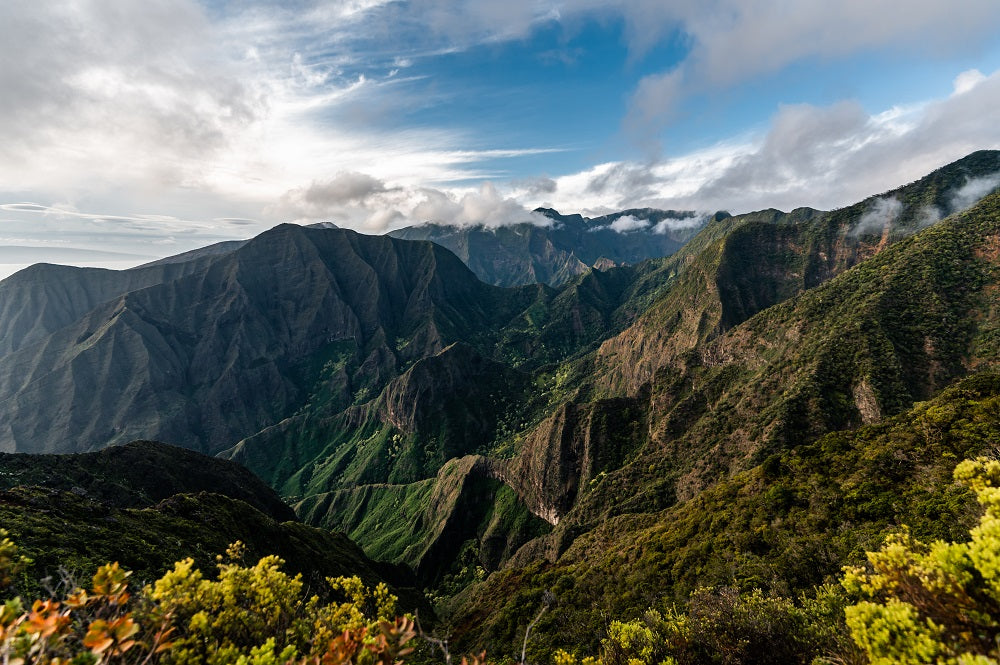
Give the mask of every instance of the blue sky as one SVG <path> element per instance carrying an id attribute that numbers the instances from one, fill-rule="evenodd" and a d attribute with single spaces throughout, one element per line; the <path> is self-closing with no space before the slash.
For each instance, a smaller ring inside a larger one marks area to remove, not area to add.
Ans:
<path id="1" fill-rule="evenodd" d="M 976 149 L 1000 147 L 1000 73 L 1000 4 L 992 0 L 843 0 L 758 0 L 562 0 L 370 0 L 273 2 L 186 0 L 57 0 L 46 3 L 14 1 L 0 4 L 0 267 L 0 276 L 40 256 L 58 262 L 126 265 L 227 238 L 246 237 L 283 221 L 331 221 L 372 234 L 426 220 L 493 225 L 524 221 L 539 204 L 592 215 L 637 206 L 741 212 L 764 207 L 837 207 L 907 182 Z"/>

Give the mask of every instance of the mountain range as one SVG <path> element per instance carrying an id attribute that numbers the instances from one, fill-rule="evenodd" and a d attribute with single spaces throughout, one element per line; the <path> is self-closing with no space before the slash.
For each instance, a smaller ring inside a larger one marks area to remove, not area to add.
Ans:
<path id="1" fill-rule="evenodd" d="M 590 270 L 638 263 L 644 260 L 672 255 L 712 217 L 691 211 L 632 209 L 592 218 L 577 214 L 564 215 L 553 209 L 540 208 L 533 211 L 533 221 L 494 227 L 428 223 L 392 231 L 389 235 L 407 240 L 428 240 L 445 247 L 457 255 L 482 281 L 499 286 L 513 286 L 542 283 L 557 287 Z M 716 218 L 728 213 L 716 213 Z"/>
<path id="2" fill-rule="evenodd" d="M 158 440 L 241 463 L 277 492 L 316 533 L 341 532 L 360 546 L 358 565 L 378 569 L 363 557 L 412 570 L 419 585 L 445 598 L 459 644 L 514 644 L 549 591 L 566 610 L 549 613 L 536 627 L 546 649 L 596 643 L 603 617 L 640 613 L 663 597 L 681 601 L 698 586 L 728 583 L 792 594 L 828 580 L 902 522 L 926 537 L 949 537 L 969 520 L 970 497 L 948 485 L 953 459 L 985 452 L 1000 423 L 996 372 L 1000 349 L 1000 193 L 969 202 L 967 194 L 1000 171 L 1000 152 L 982 150 L 897 189 L 837 210 L 766 210 L 739 215 L 630 210 L 595 220 L 540 210 L 538 223 L 491 229 L 423 225 L 378 238 L 343 229 L 281 225 L 247 242 L 211 248 L 121 272 L 36 265 L 0 283 L 0 449 L 12 453 L 86 453 L 137 440 Z M 114 462 L 88 456 L 80 481 L 59 457 L 0 457 L 34 486 L 45 486 L 24 459 L 44 459 L 61 501 L 95 500 L 123 511 L 212 485 L 195 477 L 137 490 L 132 480 L 108 482 Z M 219 491 L 258 512 L 283 508 L 242 475 Z M 172 458 L 154 445 L 110 449 Z M 231 478 L 239 466 L 219 460 Z"/>

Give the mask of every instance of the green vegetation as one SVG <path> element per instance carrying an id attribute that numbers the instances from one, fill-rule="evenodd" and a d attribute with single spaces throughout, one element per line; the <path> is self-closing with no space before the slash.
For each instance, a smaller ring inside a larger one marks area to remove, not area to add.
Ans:
<path id="1" fill-rule="evenodd" d="M 917 540 L 906 531 L 888 540 L 881 550 L 868 555 L 868 567 L 848 568 L 843 584 L 848 591 L 867 599 L 847 608 L 846 619 L 854 640 L 865 652 L 873 665 L 905 664 L 930 662 L 985 665 L 1000 662 L 1000 461 L 982 458 L 962 462 L 955 470 L 955 478 L 973 489 L 985 512 L 966 543 L 938 540 L 928 545 Z"/>
<path id="2" fill-rule="evenodd" d="M 31 561 L 17 561 L 0 545 L 19 590 L 36 595 L 66 567 L 85 577 L 114 559 L 148 582 L 188 556 L 203 571 L 230 541 L 243 540 L 250 556 L 279 555 L 315 591 L 331 576 L 356 573 L 369 584 L 390 581 L 409 607 L 429 597 L 445 611 L 458 644 L 516 657 L 530 625 L 529 661 L 572 660 L 599 653 L 605 662 L 752 662 L 762 654 L 788 662 L 893 658 L 885 631 L 851 639 L 878 624 L 921 635 L 924 653 L 945 654 L 959 640 L 929 628 L 921 606 L 879 614 L 897 599 L 880 587 L 861 605 L 837 585 L 843 565 L 858 566 L 905 524 L 910 530 L 890 545 L 927 567 L 925 541 L 959 542 L 977 519 L 973 492 L 951 480 L 956 461 L 989 453 L 1000 439 L 1000 193 L 925 229 L 925 212 L 946 209 L 966 179 L 997 171 L 1000 153 L 984 151 L 883 196 L 898 200 L 898 218 L 869 225 L 878 197 L 829 213 L 806 209 L 716 216 L 676 254 L 627 267 L 574 273 L 572 261 L 557 261 L 552 275 L 570 279 L 559 291 L 542 284 L 502 290 L 475 281 L 454 255 L 428 244 L 367 237 L 345 231 L 280 227 L 191 271 L 72 314 L 54 332 L 31 328 L 39 341 L 0 358 L 0 430 L 11 444 L 49 450 L 126 440 L 134 430 L 164 432 L 194 448 L 220 452 L 259 473 L 312 527 L 299 524 L 280 497 L 234 465 L 147 443 L 74 458 L 0 455 L 0 521 Z M 72 395 L 55 413 L 39 406 L 42 395 Z M 890 575 L 885 558 L 862 576 Z"/>
<path id="3" fill-rule="evenodd" d="M 357 577 L 328 578 L 325 602 L 318 595 L 308 596 L 301 576 L 290 576 L 282 570 L 283 560 L 270 555 L 249 566 L 243 563 L 245 552 L 240 542 L 229 547 L 225 561 L 220 555 L 216 579 L 207 579 L 189 558 L 177 562 L 170 571 L 135 594 L 129 590 L 130 573 L 115 563 L 98 567 L 87 590 L 70 584 L 55 598 L 34 601 L 28 609 L 20 597 L 8 598 L 0 608 L 0 658 L 5 663 L 47 665 L 97 665 L 101 663 L 157 663 L 183 665 L 338 665 L 347 663 L 393 665 L 414 649 L 407 644 L 417 635 L 411 618 L 395 617 L 396 599 L 382 583 L 370 589 Z M 15 567 L 8 557 L 0 560 L 0 581 L 8 579 Z M 7 555 L 17 550 L 6 537 L 0 543 Z"/>
<path id="4" fill-rule="evenodd" d="M 955 480 L 972 488 L 985 511 L 967 542 L 920 543 L 905 529 L 889 537 L 881 550 L 867 553 L 868 565 L 844 567 L 843 590 L 828 584 L 793 599 L 755 589 L 744 592 L 729 587 L 697 588 L 681 607 L 664 597 L 639 617 L 629 620 L 611 619 L 600 633 L 600 656 L 580 656 L 589 649 L 582 641 L 559 650 L 535 636 L 534 651 L 549 651 L 553 665 L 693 665 L 697 664 L 832 663 L 989 665 L 1000 661 L 1000 461 L 981 458 L 960 463 L 954 471 Z M 217 575 L 207 578 L 188 557 L 134 595 L 129 591 L 129 573 L 116 562 L 98 567 L 87 590 L 64 576 L 61 588 L 46 600 L 35 600 L 29 610 L 20 596 L 9 595 L 10 586 L 31 564 L 4 531 L 0 531 L 0 642 L 0 657 L 7 663 L 48 665 L 126 663 L 277 665 L 401 665 L 404 655 L 421 662 L 433 657 L 429 647 L 438 643 L 449 663 L 445 642 L 429 638 L 420 654 L 414 653 L 418 628 L 410 617 L 395 617 L 397 600 L 383 583 L 367 588 L 359 577 L 328 578 L 322 595 L 308 595 L 302 575 L 288 576 L 279 557 L 267 555 L 251 566 L 245 563 L 247 549 L 238 541 L 217 558 Z M 548 591 L 529 626 L 534 627 L 555 601 Z M 565 602 L 547 612 L 566 628 Z M 485 664 L 485 654 L 471 660 L 474 665 Z"/>
<path id="5" fill-rule="evenodd" d="M 0 491 L 0 524 L 30 561 L 19 569 L 15 582 L 22 592 L 35 595 L 67 574 L 86 578 L 107 561 L 117 561 L 142 581 L 153 580 L 175 561 L 189 557 L 201 568 L 212 565 L 215 555 L 236 540 L 244 541 L 247 556 L 279 555 L 293 572 L 302 573 L 309 584 L 320 584 L 324 578 L 356 574 L 370 584 L 388 581 L 409 609 L 423 605 L 422 597 L 411 588 L 416 584 L 411 572 L 402 568 L 373 562 L 346 536 L 294 522 L 294 513 L 268 488 L 239 465 L 153 442 L 137 442 L 125 446 L 88 454 L 57 456 L 0 455 L 0 478 L 11 487 Z"/>
<path id="6" fill-rule="evenodd" d="M 881 550 L 867 553 L 868 565 L 845 567 L 840 589 L 832 585 L 821 586 L 795 599 L 765 594 L 758 589 L 741 593 L 731 588 L 697 589 L 680 609 L 667 601 L 663 609 L 650 608 L 639 618 L 629 621 L 611 620 L 600 645 L 600 656 L 579 656 L 580 649 L 555 651 L 552 661 L 557 665 L 609 665 L 725 663 L 870 663 L 874 665 L 919 665 L 923 664 L 988 665 L 1000 661 L 1000 461 L 982 458 L 961 462 L 954 470 L 955 481 L 972 488 L 985 512 L 964 543 L 938 540 L 928 545 L 919 541 L 905 528 L 889 536 Z"/>
<path id="7" fill-rule="evenodd" d="M 683 609 L 700 587 L 729 588 L 744 594 L 759 588 L 766 597 L 793 598 L 838 580 L 842 565 L 856 564 L 905 524 L 918 539 L 958 540 L 975 522 L 974 499 L 968 489 L 952 482 L 952 469 L 958 460 L 990 452 L 1000 438 L 1000 373 L 985 372 L 965 380 L 900 416 L 854 431 L 833 432 L 810 444 L 775 454 L 759 466 L 709 488 L 691 500 L 657 513 L 618 516 L 577 537 L 556 561 L 504 569 L 461 593 L 450 605 L 451 617 L 474 616 L 482 623 L 471 630 L 464 645 L 515 644 L 546 589 L 555 593 L 560 611 L 546 614 L 535 629 L 539 639 L 531 656 L 537 661 L 550 657 L 554 648 L 595 651 L 607 629 L 607 617 L 637 617 L 653 606 L 663 613 L 675 606 Z"/>

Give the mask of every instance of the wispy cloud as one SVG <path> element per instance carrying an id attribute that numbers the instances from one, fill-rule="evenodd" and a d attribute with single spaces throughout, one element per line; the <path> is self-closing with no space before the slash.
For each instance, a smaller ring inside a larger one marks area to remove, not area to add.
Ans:
<path id="1" fill-rule="evenodd" d="M 967 209 L 989 194 L 996 190 L 1000 184 L 1000 172 L 983 177 L 967 179 L 964 185 L 953 193 L 950 200 L 951 212 Z"/>
<path id="2" fill-rule="evenodd" d="M 479 46 L 509 43 L 556 26 L 568 33 L 591 21 L 625 26 L 623 37 L 637 62 L 662 43 L 681 44 L 676 61 L 648 74 L 631 92 L 624 115 L 607 120 L 628 123 L 639 135 L 650 139 L 694 97 L 727 89 L 797 63 L 830 60 L 886 49 L 908 53 L 950 53 L 974 51 L 995 34 L 1000 5 L 993 0 L 963 0 L 958 8 L 932 0 L 913 0 L 902 12 L 897 0 L 842 3 L 722 0 L 691 2 L 557 0 L 379 0 L 201 3 L 194 0 L 58 0 L 0 3 L 0 186 L 12 235 L 38 239 L 59 236 L 83 243 L 154 243 L 180 251 L 203 241 L 246 236 L 280 220 L 327 220 L 373 232 L 422 221 L 491 225 L 538 219 L 529 211 L 540 204 L 593 215 L 641 205 L 700 210 L 843 205 L 909 180 L 977 148 L 1000 146 L 1000 130 L 988 111 L 1000 104 L 1000 78 L 971 69 L 957 76 L 950 97 L 875 114 L 851 99 L 827 105 L 789 104 L 778 109 L 765 132 L 731 136 L 704 150 L 661 158 L 652 139 L 642 161 L 600 151 L 601 162 L 569 172 L 511 177 L 503 165 L 552 155 L 566 146 L 518 144 L 466 124 L 408 121 L 409 109 L 446 106 L 466 91 L 443 89 L 422 63 Z M 580 54 L 569 48 L 540 56 L 562 64 Z M 970 183 L 968 197 L 987 184 Z"/>
<path id="3" fill-rule="evenodd" d="M 319 192 L 311 183 L 334 181 L 339 172 L 356 171 L 411 187 L 487 178 L 482 163 L 538 155 L 557 148 L 545 147 L 472 149 L 477 142 L 461 130 L 430 127 L 384 127 L 372 122 L 380 107 L 396 107 L 403 86 L 419 78 L 398 75 L 429 42 L 416 40 L 400 55 L 401 41 L 386 40 L 383 54 L 372 53 L 378 13 L 396 11 L 388 2 L 368 1 L 288 7 L 271 3 L 233 4 L 217 17 L 192 0 L 151 0 L 139 4 L 125 0 L 84 0 L 72 2 L 0 4 L 0 62 L 18 62 L 18 67 L 0 66 L 0 182 L 7 192 L 43 192 L 85 208 L 121 208 L 138 198 L 147 207 L 192 210 L 214 198 L 216 207 L 252 217 L 281 209 L 274 202 L 292 190 Z M 399 17 L 417 33 L 415 18 Z"/>
<path id="4" fill-rule="evenodd" d="M 801 60 L 830 60 L 865 53 L 892 51 L 920 55 L 974 51 L 983 41 L 994 38 L 994 27 L 1000 19 L 1000 4 L 987 0 L 965 0 L 957 7 L 930 0 L 907 2 L 904 10 L 896 0 L 833 3 L 811 0 L 792 3 L 776 0 L 747 3 L 739 0 L 681 3 L 650 3 L 626 0 L 620 3 L 639 48 L 647 48 L 675 29 L 683 34 L 690 45 L 687 56 L 672 69 L 648 76 L 640 83 L 633 98 L 629 121 L 635 131 L 650 132 L 668 121 L 687 96 L 720 89 L 778 71 Z"/>
<path id="5" fill-rule="evenodd" d="M 888 229 L 897 221 L 903 208 L 903 204 L 898 198 L 894 197 L 878 197 L 871 204 L 869 209 L 865 211 L 851 232 L 857 235 L 875 233 L 879 234 Z"/>

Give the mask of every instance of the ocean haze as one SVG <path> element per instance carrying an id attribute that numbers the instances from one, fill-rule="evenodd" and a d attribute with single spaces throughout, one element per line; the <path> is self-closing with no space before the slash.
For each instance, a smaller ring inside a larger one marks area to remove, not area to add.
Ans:
<path id="1" fill-rule="evenodd" d="M 118 270 L 127 269 L 149 261 L 157 257 L 146 255 L 66 247 L 59 247 L 0 245 L 0 280 L 36 263 L 49 263 Z"/>

